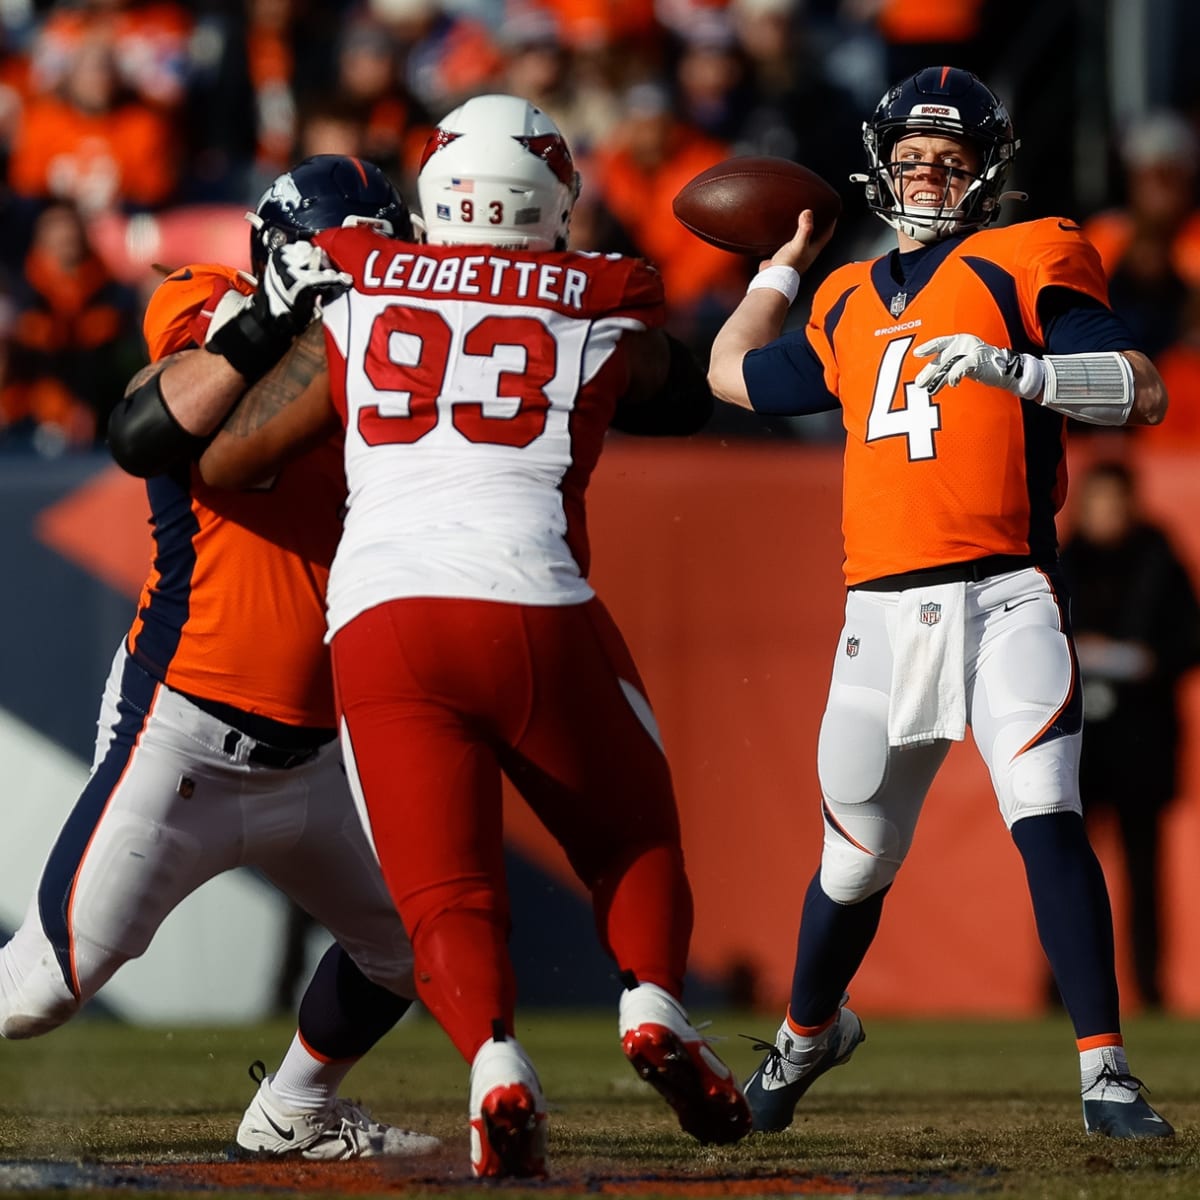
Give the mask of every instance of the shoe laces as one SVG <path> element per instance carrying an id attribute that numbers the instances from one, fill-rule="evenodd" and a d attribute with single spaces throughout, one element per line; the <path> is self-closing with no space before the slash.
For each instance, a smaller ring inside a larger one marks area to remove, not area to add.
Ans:
<path id="1" fill-rule="evenodd" d="M 753 1050 L 757 1053 L 765 1053 L 767 1057 L 760 1067 L 763 1078 L 784 1080 L 784 1054 L 774 1042 L 768 1042 L 754 1035 L 740 1034 L 737 1035 L 751 1042 Z"/>
<path id="2" fill-rule="evenodd" d="M 383 1126 L 355 1101 L 337 1097 L 333 1103 L 328 1114 L 329 1122 L 339 1121 L 342 1127 L 356 1128 L 367 1133 L 382 1132 Z"/>
<path id="3" fill-rule="evenodd" d="M 1129 1073 L 1123 1073 L 1115 1071 L 1108 1065 L 1104 1063 L 1095 1079 L 1091 1081 L 1083 1090 L 1085 1094 L 1097 1088 L 1110 1085 L 1136 1093 L 1143 1090 L 1149 1093 L 1150 1089 L 1137 1077 Z"/>

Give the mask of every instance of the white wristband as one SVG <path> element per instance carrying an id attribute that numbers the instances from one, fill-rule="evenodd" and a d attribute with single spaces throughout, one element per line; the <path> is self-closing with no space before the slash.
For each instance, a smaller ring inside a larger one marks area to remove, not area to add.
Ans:
<path id="1" fill-rule="evenodd" d="M 752 279 L 747 288 L 747 293 L 756 289 L 766 288 L 780 292 L 791 306 L 799 292 L 800 274 L 795 268 L 783 265 L 772 265 L 762 270 Z"/>

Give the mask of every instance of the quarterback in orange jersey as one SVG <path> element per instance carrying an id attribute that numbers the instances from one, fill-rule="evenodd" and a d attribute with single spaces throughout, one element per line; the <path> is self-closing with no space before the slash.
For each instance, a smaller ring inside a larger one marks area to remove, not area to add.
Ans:
<path id="1" fill-rule="evenodd" d="M 402 1016 L 414 996 L 411 949 L 346 788 L 336 737 L 329 658 L 324 645 L 324 590 L 345 496 L 339 444 L 322 445 L 285 467 L 269 487 L 241 495 L 207 489 L 189 456 L 270 357 L 269 342 L 289 346 L 295 326 L 272 329 L 270 311 L 256 309 L 253 278 L 224 266 L 191 265 L 168 276 L 151 298 L 143 324 L 154 365 L 135 378 L 109 429 L 120 462 L 146 476 L 155 554 L 131 630 L 116 655 L 101 706 L 97 747 L 90 779 L 50 853 L 26 921 L 0 953 L 0 1036 L 15 1038 L 47 1033 L 73 1016 L 125 962 L 143 953 L 170 910 L 207 880 L 237 866 L 255 866 L 338 939 L 321 961 L 301 1003 L 298 1033 L 274 1076 L 257 1063 L 250 1073 L 260 1084 L 236 1135 L 246 1154 L 332 1159 L 428 1152 L 438 1140 L 377 1122 L 336 1093 L 349 1068 Z M 408 212 L 385 177 L 351 159 L 331 158 L 305 162 L 275 182 L 254 213 L 254 266 L 261 271 L 268 246 L 307 236 L 325 225 L 367 219 L 400 234 L 409 232 Z M 297 287 L 268 269 L 263 288 Z"/>
<path id="2" fill-rule="evenodd" d="M 430 139 L 417 181 L 428 245 L 404 246 L 364 229 L 330 230 L 315 240 L 353 286 L 323 308 L 321 329 L 300 337 L 295 356 L 321 331 L 329 370 L 258 427 L 284 398 L 273 375 L 245 397 L 200 461 L 206 477 L 240 485 L 276 468 L 252 449 L 261 434 L 270 450 L 276 419 L 299 431 L 309 408 L 316 424 L 344 426 L 349 505 L 329 584 L 328 616 L 344 756 L 393 898 L 412 936 L 419 995 L 470 1065 L 471 1168 L 480 1176 L 531 1176 L 545 1173 L 546 1108 L 537 1073 L 514 1035 L 515 980 L 506 944 L 510 918 L 503 866 L 501 776 L 506 774 L 559 843 L 591 895 L 599 935 L 622 973 L 618 1028 L 624 1054 L 676 1111 L 682 1128 L 702 1142 L 733 1142 L 749 1131 L 750 1116 L 736 1080 L 691 1024 L 680 1000 L 693 921 L 671 776 L 645 689 L 620 633 L 589 584 L 584 492 L 609 426 L 645 433 L 689 433 L 703 425 L 713 403 L 702 373 L 684 349 L 660 331 L 665 315 L 661 279 L 641 260 L 567 252 L 565 239 L 579 182 L 566 143 L 546 114 L 516 96 L 472 98 L 445 118 Z"/>
<path id="3" fill-rule="evenodd" d="M 922 804 L 948 749 L 969 727 L 990 772 L 1003 818 L 1023 859 L 1039 934 L 1076 1034 L 1086 1130 L 1119 1138 L 1168 1136 L 1173 1130 L 1145 1101 L 1122 1048 L 1109 896 L 1082 824 L 1078 776 L 1082 704 L 1064 586 L 1058 572 L 1054 516 L 1064 499 L 1066 418 L 1109 426 L 1159 423 L 1167 406 L 1161 379 L 1108 306 L 1100 261 L 1073 221 L 1051 218 L 995 229 L 1017 141 L 1004 105 L 968 71 L 935 66 L 891 87 L 863 128 L 869 171 L 861 176 L 869 206 L 897 231 L 897 249 L 874 261 L 841 266 L 821 282 L 805 327 L 780 335 L 800 278 L 828 239 L 813 241 L 812 213 L 799 213 L 796 236 L 766 263 L 714 342 L 709 379 L 719 398 L 762 412 L 798 414 L 840 408 L 846 433 L 843 500 L 847 603 L 817 750 L 825 835 L 821 866 L 804 899 L 789 1008 L 768 1055 L 745 1087 L 757 1130 L 788 1127 L 799 1099 L 822 1073 L 847 1060 L 863 1037 L 861 1020 L 845 1005 L 847 988 L 874 939 L 885 897 L 909 848 Z"/>

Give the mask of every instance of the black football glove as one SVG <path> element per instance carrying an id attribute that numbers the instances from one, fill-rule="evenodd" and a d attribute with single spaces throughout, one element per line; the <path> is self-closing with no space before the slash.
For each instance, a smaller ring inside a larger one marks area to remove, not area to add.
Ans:
<path id="1" fill-rule="evenodd" d="M 318 300 L 331 298 L 341 293 L 352 281 L 352 276 L 333 267 L 322 250 L 306 240 L 277 246 L 271 253 L 257 288 L 249 302 L 207 338 L 204 348 L 223 357 L 250 383 L 255 382 L 275 365 L 313 318 Z"/>

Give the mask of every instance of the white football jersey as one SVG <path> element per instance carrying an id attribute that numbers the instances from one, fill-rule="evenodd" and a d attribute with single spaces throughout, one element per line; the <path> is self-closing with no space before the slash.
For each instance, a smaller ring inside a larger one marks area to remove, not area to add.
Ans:
<path id="1" fill-rule="evenodd" d="M 398 242 L 361 227 L 327 232 L 316 239 L 338 267 L 353 274 L 354 287 L 324 309 L 331 392 L 346 424 L 345 461 L 349 494 L 344 532 L 332 567 L 328 592 L 329 636 L 360 613 L 387 600 L 416 596 L 469 598 L 535 605 L 568 605 L 591 599 L 583 494 L 629 371 L 617 347 L 623 334 L 660 325 L 663 318 L 662 288 L 658 275 L 639 260 L 569 253 L 500 250 L 475 246 L 419 246 Z"/>

